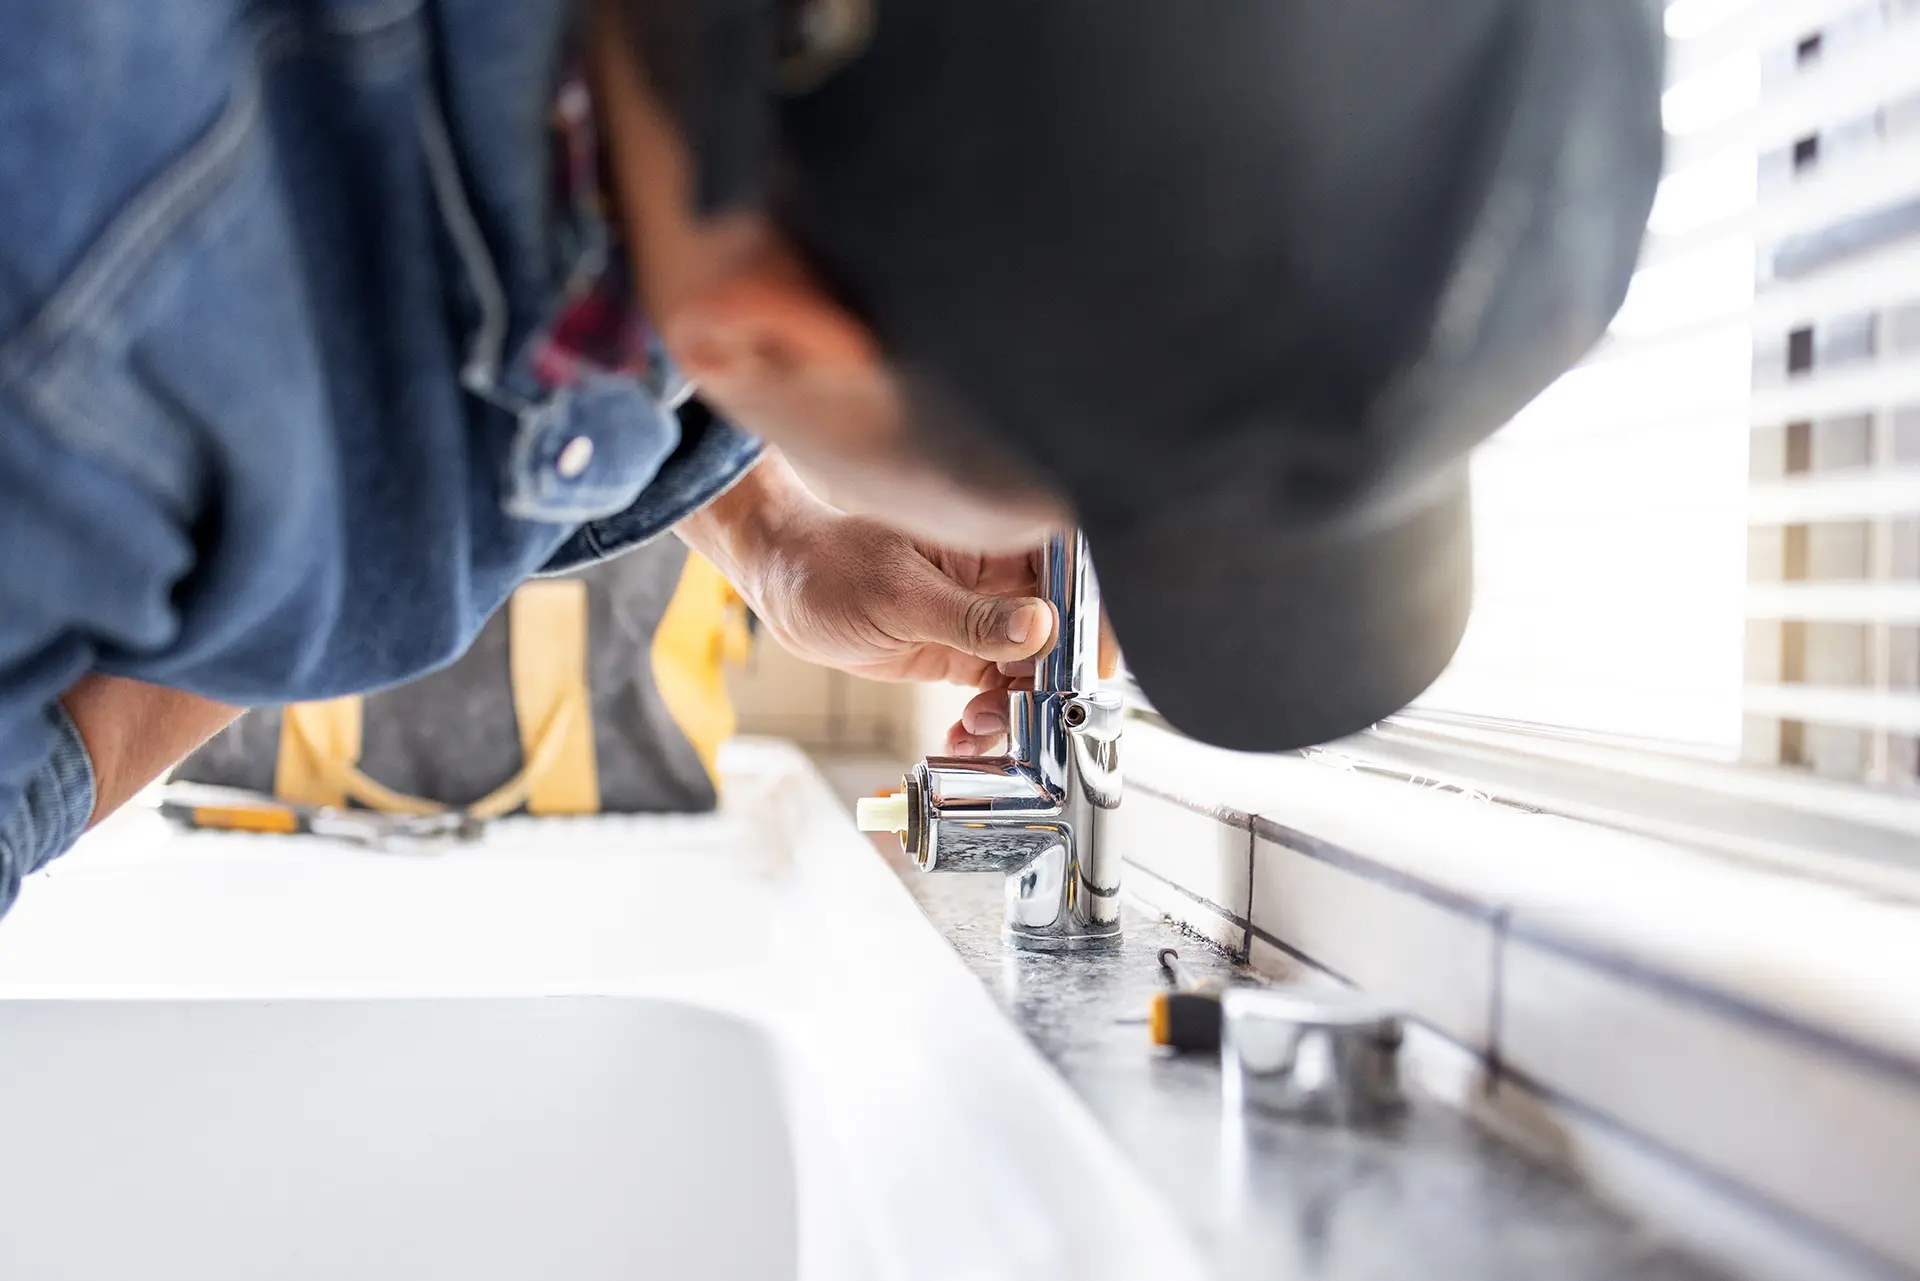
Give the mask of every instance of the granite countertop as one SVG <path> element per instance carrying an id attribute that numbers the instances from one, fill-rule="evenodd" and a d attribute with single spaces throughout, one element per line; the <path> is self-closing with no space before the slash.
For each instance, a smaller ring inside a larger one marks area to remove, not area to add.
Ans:
<path id="1" fill-rule="evenodd" d="M 1373 1129 L 1342 1128 L 1257 1114 L 1224 1114 L 1215 1056 L 1178 1054 L 1150 1045 L 1145 1016 L 1152 994 L 1163 986 L 1157 953 L 1172 946 L 1198 974 L 1240 974 L 1242 968 L 1198 938 L 1133 902 L 1126 905 L 1124 945 L 1111 953 L 1060 956 L 1012 951 L 1000 943 L 1002 892 L 999 876 L 921 875 L 896 851 L 889 860 L 927 914 L 992 994 L 1078 1093 L 1120 1148 L 1167 1197 L 1223 1278 L 1290 1277 L 1425 1281 L 1435 1278 L 1637 1278 L 1643 1281 L 1723 1281 L 1728 1276 L 1603 1205 L 1565 1174 L 1540 1163 L 1437 1100 L 1415 1096 L 1405 1116 Z"/>

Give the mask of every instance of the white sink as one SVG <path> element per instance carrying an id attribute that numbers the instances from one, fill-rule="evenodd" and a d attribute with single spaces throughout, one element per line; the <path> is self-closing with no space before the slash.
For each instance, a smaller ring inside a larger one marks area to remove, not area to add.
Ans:
<path id="1" fill-rule="evenodd" d="M 481 846 L 434 857 L 370 856 L 302 840 L 173 834 L 145 815 L 108 825 L 51 874 L 30 880 L 0 939 L 0 1278 L 169 1281 L 699 1278 L 703 1281 L 1198 1277 L 1191 1244 L 1062 1083 L 999 1012 L 856 833 L 802 756 L 781 744 L 742 743 L 726 758 L 727 802 L 718 817 L 498 825 Z"/>
<path id="2" fill-rule="evenodd" d="M 730 1016 L 639 999 L 49 1004 L 8 1010 L 0 1028 L 8 1116 L 0 1163 L 5 1199 L 0 1274 L 10 1278 L 458 1278 L 703 1276 L 718 1281 L 758 1281 L 792 1273 L 796 1256 L 795 1166 L 784 1116 L 778 1055 L 763 1032 Z"/>

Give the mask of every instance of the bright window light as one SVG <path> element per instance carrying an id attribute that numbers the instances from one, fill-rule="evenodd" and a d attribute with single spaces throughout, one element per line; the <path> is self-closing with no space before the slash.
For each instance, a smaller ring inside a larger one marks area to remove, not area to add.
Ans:
<path id="1" fill-rule="evenodd" d="M 1739 752 L 1744 647 L 1754 259 L 1753 238 L 1729 227 L 1729 233 L 1637 272 L 1602 349 L 1543 391 L 1474 457 L 1475 613 L 1456 659 L 1419 706 L 1647 742 L 1728 760 Z M 1755 156 L 1751 151 L 1723 157 L 1663 182 L 1650 223 L 1654 236 L 1680 234 L 1733 217 L 1755 203 Z M 1713 77 L 1714 88 L 1668 102 L 1669 116 L 1704 129 L 1737 115 L 1742 95 L 1757 94 L 1757 64 L 1749 62 L 1735 75 Z M 1710 0 L 1683 0 L 1684 7 L 1704 9 Z"/>
<path id="2" fill-rule="evenodd" d="M 1677 0 L 1666 7 L 1664 23 L 1667 36 L 1674 41 L 1690 39 L 1719 26 L 1753 6 L 1762 0 Z"/>
<path id="3" fill-rule="evenodd" d="M 1750 53 L 1725 59 L 1667 90 L 1662 98 L 1662 119 L 1667 132 L 1677 138 L 1693 135 L 1718 127 L 1755 108 L 1759 103 L 1761 78 L 1758 56 Z"/>

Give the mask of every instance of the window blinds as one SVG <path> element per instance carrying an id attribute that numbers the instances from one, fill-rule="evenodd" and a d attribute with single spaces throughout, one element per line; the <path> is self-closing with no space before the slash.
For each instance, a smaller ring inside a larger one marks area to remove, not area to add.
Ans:
<path id="1" fill-rule="evenodd" d="M 1920 782 L 1920 193 L 1920 0 L 1680 0 L 1668 6 L 1667 164 L 1635 279 L 1607 338 L 1482 449 L 1475 459 L 1477 611 L 1459 655 L 1422 707 L 1624 737 L 1898 787 Z"/>

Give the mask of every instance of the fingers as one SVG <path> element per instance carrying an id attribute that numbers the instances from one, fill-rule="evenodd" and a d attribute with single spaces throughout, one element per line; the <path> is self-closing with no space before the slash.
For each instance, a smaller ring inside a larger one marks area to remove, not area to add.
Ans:
<path id="1" fill-rule="evenodd" d="M 970 699 L 963 709 L 959 721 L 948 732 L 946 746 L 947 754 L 963 756 L 982 756 L 1005 752 L 1009 723 L 1008 693 L 1003 687 L 983 690 Z"/>
<path id="2" fill-rule="evenodd" d="M 975 694 L 963 708 L 959 724 L 972 736 L 989 739 L 1004 735 L 1009 727 L 1009 697 L 1006 689 L 988 689 Z"/>
<path id="3" fill-rule="evenodd" d="M 1111 679 L 1117 674 L 1121 659 L 1117 638 L 1111 626 L 1110 617 L 1102 613 L 1097 660 L 1097 673 L 1102 680 Z M 1038 664 L 1034 657 L 996 663 L 995 668 L 1001 675 L 1030 685 Z"/>
<path id="4" fill-rule="evenodd" d="M 1044 651 L 1052 641 L 1055 620 L 1050 605 L 1036 598 L 1004 597 L 972 591 L 942 576 L 921 591 L 902 594 L 893 609 L 893 631 L 904 640 L 941 645 L 990 663 L 1023 659 Z"/>
<path id="5" fill-rule="evenodd" d="M 970 734 L 962 725 L 957 723 L 948 730 L 944 754 L 961 757 L 984 757 L 1004 754 L 1006 750 L 1006 735 L 984 737 Z"/>
<path id="6" fill-rule="evenodd" d="M 1038 665 L 1038 660 L 1030 658 L 996 664 L 996 669 L 1000 676 L 1011 682 L 1023 682 L 1025 687 L 1030 687 Z"/>

